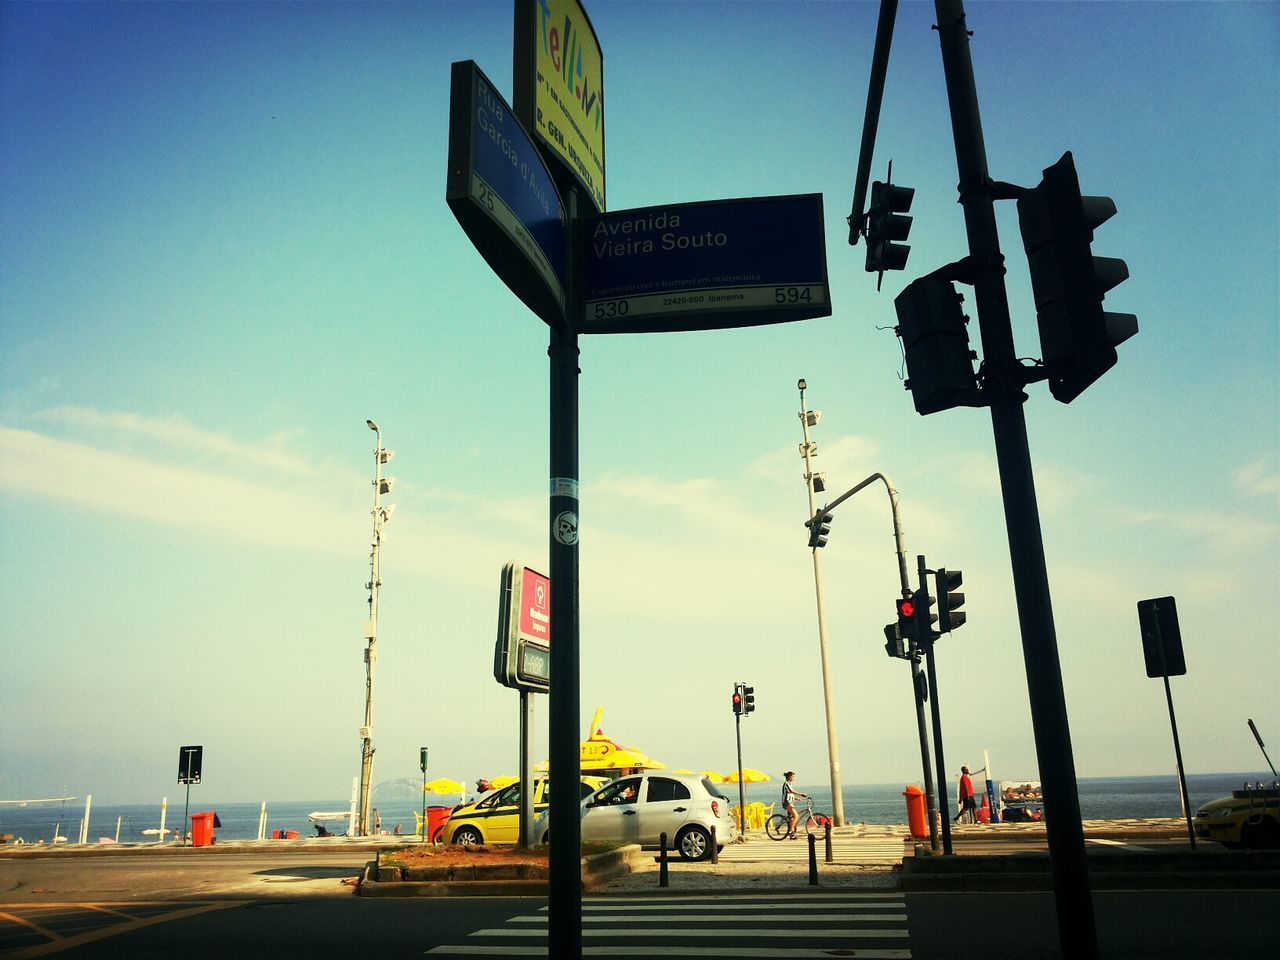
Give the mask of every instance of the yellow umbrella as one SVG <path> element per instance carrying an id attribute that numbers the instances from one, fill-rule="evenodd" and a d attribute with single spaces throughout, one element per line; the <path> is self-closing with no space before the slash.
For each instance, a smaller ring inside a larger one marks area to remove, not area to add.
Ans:
<path id="1" fill-rule="evenodd" d="M 423 791 L 440 794 L 451 794 L 455 793 L 462 795 L 465 790 L 465 785 L 447 778 L 438 778 L 424 784 Z"/>
<path id="2" fill-rule="evenodd" d="M 678 775 L 694 775 L 694 771 L 686 768 L 679 768 L 672 772 Z"/>
<path id="3" fill-rule="evenodd" d="M 501 789 L 518 781 L 519 777 L 506 775 L 493 778 L 489 780 L 490 786 L 494 789 Z"/>
<path id="4" fill-rule="evenodd" d="M 742 768 L 741 773 L 741 782 L 746 783 L 761 783 L 770 781 L 772 778 L 767 773 L 751 768 Z M 736 769 L 729 772 L 724 778 L 725 783 L 739 783 L 739 771 Z"/>
<path id="5" fill-rule="evenodd" d="M 721 783 L 725 782 L 725 777 L 719 773 L 713 770 L 704 770 L 700 773 L 713 783 Z"/>

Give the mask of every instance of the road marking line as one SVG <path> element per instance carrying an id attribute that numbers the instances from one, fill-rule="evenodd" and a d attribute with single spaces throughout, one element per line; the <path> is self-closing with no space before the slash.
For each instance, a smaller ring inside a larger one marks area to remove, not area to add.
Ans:
<path id="1" fill-rule="evenodd" d="M 852 920 L 863 921 L 907 921 L 906 913 L 880 914 L 861 914 L 854 916 L 845 913 L 833 914 L 816 914 L 788 911 L 775 914 L 758 914 L 748 918 L 728 917 L 698 918 L 700 923 L 730 922 L 738 925 L 767 924 L 794 923 L 798 920 L 807 922 L 812 921 L 847 922 Z M 621 913 L 617 915 L 601 916 L 597 915 L 584 917 L 585 923 L 651 922 L 677 923 L 690 921 L 691 917 L 674 914 L 634 916 L 629 913 Z M 549 920 L 545 914 L 511 917 L 508 922 L 533 923 L 545 924 Z"/>
<path id="2" fill-rule="evenodd" d="M 54 941 L 59 941 L 65 939 L 60 935 L 38 924 L 8 912 L 0 911 L 0 920 L 8 921 Z"/>
<path id="3" fill-rule="evenodd" d="M 21 949 L 6 955 L 6 960 L 30 960 L 56 953 L 88 943 L 173 920 L 181 919 L 232 907 L 242 906 L 252 902 L 248 900 L 237 900 L 203 904 L 112 925 L 69 937 L 46 934 L 54 938 L 53 942 L 34 947 Z M 76 907 L 95 909 L 103 904 L 84 904 L 64 903 L 55 905 L 45 904 L 23 904 L 22 907 Z M 165 901 L 146 901 L 135 905 L 162 905 Z M 120 904 L 115 906 L 129 906 L 134 904 Z"/>
<path id="4" fill-rule="evenodd" d="M 768 960 L 832 960 L 834 948 L 758 948 L 730 945 L 719 947 L 665 946 L 629 946 L 623 945 L 595 946 L 587 945 L 582 948 L 582 956 L 619 957 L 645 957 L 662 956 L 732 960 L 739 958 L 764 958 Z M 546 947 L 542 944 L 534 946 L 468 945 L 440 947 L 427 951 L 427 955 L 447 956 L 454 955 L 494 957 L 499 956 L 546 957 Z M 910 960 L 912 955 L 909 949 L 876 949 L 858 948 L 856 955 L 860 960 Z"/>

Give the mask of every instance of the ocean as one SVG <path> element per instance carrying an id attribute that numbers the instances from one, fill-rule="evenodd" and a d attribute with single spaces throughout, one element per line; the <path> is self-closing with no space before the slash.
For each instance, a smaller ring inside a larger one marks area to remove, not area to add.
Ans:
<path id="1" fill-rule="evenodd" d="M 1078 792 L 1083 819 L 1182 818 L 1176 774 L 1167 776 L 1078 778 Z M 50 842 L 56 833 L 76 843 L 84 810 L 84 799 L 23 807 L 0 803 L 0 831 L 29 842 Z M 156 837 L 142 832 L 160 828 L 160 804 L 112 804 L 94 802 L 91 807 L 88 839 L 91 844 L 105 837 L 122 843 L 154 842 Z M 843 794 L 845 819 L 851 823 L 894 824 L 906 822 L 904 784 L 844 785 Z M 193 799 L 190 813 L 215 811 L 222 825 L 214 833 L 220 840 L 251 840 L 257 837 L 261 804 L 257 802 L 217 802 Z M 267 801 L 266 831 L 295 830 L 302 837 L 317 835 L 307 816 L 314 811 L 342 811 L 350 808 L 348 800 Z M 1226 795 L 1247 781 L 1269 780 L 1266 774 L 1255 773 L 1193 774 L 1186 777 L 1192 811 L 1206 802 Z M 403 797 L 373 804 L 379 808 L 383 828 L 390 831 L 397 823 L 405 833 L 413 833 L 415 824 L 413 803 Z M 772 803 L 780 798 L 780 782 L 745 785 L 746 800 Z M 800 789 L 814 797 L 816 811 L 831 813 L 831 792 L 829 784 L 800 785 Z M 168 803 L 166 827 L 172 831 L 184 817 L 181 795 L 177 801 Z M 738 786 L 726 784 L 721 789 L 735 803 L 738 798 Z M 955 783 L 948 783 L 950 806 L 954 809 Z M 980 795 L 986 786 L 980 775 L 974 780 Z M 329 825 L 332 832 L 340 832 L 341 826 Z"/>

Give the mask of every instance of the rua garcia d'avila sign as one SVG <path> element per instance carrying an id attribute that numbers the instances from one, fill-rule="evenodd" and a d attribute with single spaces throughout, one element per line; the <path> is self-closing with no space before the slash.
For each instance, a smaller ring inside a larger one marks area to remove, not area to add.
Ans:
<path id="1" fill-rule="evenodd" d="M 477 250 L 503 282 L 539 317 L 549 324 L 563 323 L 565 308 L 566 244 L 565 214 L 559 193 L 536 147 L 499 94 L 472 60 L 452 64 L 449 144 L 446 201 Z"/>
<path id="2" fill-rule="evenodd" d="M 659 332 L 712 329 L 785 322 L 831 315 L 821 194 L 806 194 L 647 207 L 582 218 L 577 243 L 582 261 L 582 313 L 578 326 L 583 333 Z"/>

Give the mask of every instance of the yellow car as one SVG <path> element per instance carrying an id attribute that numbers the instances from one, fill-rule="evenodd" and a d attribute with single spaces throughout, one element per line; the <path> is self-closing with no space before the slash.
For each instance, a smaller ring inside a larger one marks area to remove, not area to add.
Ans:
<path id="1" fill-rule="evenodd" d="M 1219 842 L 1228 847 L 1280 847 L 1280 780 L 1268 787 L 1261 783 L 1254 785 L 1246 784 L 1244 789 L 1233 791 L 1231 796 L 1209 802 L 1198 810 L 1194 822 L 1196 837 Z"/>
<path id="2" fill-rule="evenodd" d="M 516 844 L 519 839 L 519 810 L 521 784 L 517 782 L 485 796 L 474 802 L 462 805 L 453 811 L 443 829 L 443 836 L 446 842 L 465 845 L 494 844 Z M 550 795 L 547 778 L 543 777 L 534 781 L 534 816 L 548 808 Z M 583 776 L 580 785 L 580 798 L 585 798 L 607 782 L 606 778 Z"/>

